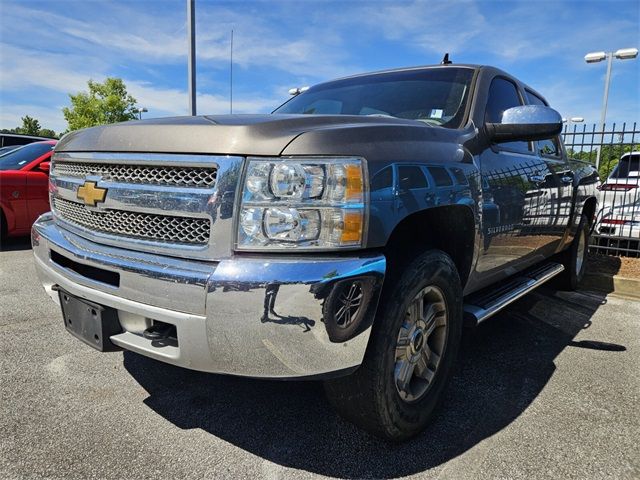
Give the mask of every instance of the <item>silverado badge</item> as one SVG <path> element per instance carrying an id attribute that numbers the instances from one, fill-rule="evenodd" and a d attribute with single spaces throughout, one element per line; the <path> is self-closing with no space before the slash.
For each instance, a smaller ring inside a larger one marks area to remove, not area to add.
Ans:
<path id="1" fill-rule="evenodd" d="M 98 187 L 97 186 L 96 182 L 90 181 L 86 181 L 82 186 L 78 188 L 77 193 L 77 198 L 83 200 L 86 205 L 95 206 L 99 202 L 104 202 L 106 197 L 107 189 Z"/>

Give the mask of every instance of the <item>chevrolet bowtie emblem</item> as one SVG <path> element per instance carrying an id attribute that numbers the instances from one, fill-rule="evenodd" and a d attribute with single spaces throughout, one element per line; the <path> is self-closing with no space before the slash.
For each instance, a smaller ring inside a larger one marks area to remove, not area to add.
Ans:
<path id="1" fill-rule="evenodd" d="M 86 205 L 95 206 L 99 202 L 104 202 L 106 197 L 107 189 L 98 187 L 97 186 L 96 182 L 86 181 L 82 186 L 78 188 L 77 193 L 77 198 L 83 200 Z"/>

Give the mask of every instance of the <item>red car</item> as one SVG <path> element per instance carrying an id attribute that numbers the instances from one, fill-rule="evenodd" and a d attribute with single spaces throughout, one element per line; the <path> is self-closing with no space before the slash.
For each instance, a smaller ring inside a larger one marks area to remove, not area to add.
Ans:
<path id="1" fill-rule="evenodd" d="M 45 212 L 49 211 L 48 184 L 50 161 L 56 140 L 51 140 L 27 144 L 0 156 L 0 239 L 12 236 L 28 235 L 32 224 L 38 216 Z"/>

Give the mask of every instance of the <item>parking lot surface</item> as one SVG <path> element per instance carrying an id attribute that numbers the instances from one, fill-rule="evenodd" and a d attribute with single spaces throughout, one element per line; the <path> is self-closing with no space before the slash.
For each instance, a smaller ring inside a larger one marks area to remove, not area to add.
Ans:
<path id="1" fill-rule="evenodd" d="M 481 326 L 470 336 L 442 409 L 421 437 L 397 446 L 372 438 L 335 415 L 325 400 L 320 382 L 273 382 L 205 374 L 172 367 L 129 352 L 101 354 L 65 333 L 58 307 L 46 296 L 37 279 L 28 242 L 13 241 L 0 252 L 0 478 L 48 477 L 81 478 L 313 478 L 319 476 L 346 478 L 393 478 L 409 476 L 445 479 L 515 478 L 640 479 L 640 302 L 590 292 L 566 293 L 546 288 L 532 293 Z"/>

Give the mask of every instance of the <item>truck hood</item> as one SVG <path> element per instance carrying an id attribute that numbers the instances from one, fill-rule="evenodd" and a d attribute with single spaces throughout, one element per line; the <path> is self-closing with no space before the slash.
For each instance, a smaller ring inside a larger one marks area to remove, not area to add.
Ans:
<path id="1" fill-rule="evenodd" d="M 295 138 L 307 132 L 369 128 L 374 126 L 377 131 L 385 126 L 398 128 L 404 126 L 426 130 L 437 130 L 419 122 L 388 117 L 332 115 L 297 115 L 264 114 L 260 115 L 233 115 L 178 117 L 133 121 L 85 129 L 68 134 L 57 144 L 56 151 L 97 152 L 187 153 L 272 156 L 280 155 Z"/>

